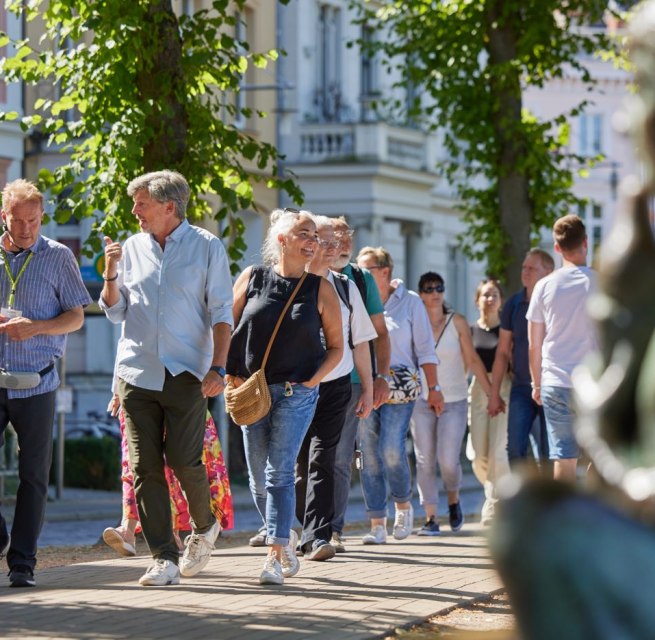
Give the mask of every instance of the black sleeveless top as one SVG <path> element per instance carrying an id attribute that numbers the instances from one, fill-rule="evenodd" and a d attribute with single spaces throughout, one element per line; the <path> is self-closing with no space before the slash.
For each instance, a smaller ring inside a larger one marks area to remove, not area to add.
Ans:
<path id="1" fill-rule="evenodd" d="M 252 270 L 246 292 L 246 303 L 239 323 L 232 336 L 228 356 L 226 369 L 229 374 L 247 378 L 260 368 L 268 342 L 279 316 L 300 278 L 285 278 L 277 274 L 272 267 L 256 266 Z M 307 274 L 305 281 L 285 316 L 274 342 L 265 369 L 267 383 L 272 384 L 286 382 L 305 382 L 314 375 L 325 357 L 325 350 L 321 341 L 321 319 L 318 309 L 318 295 L 321 277 L 314 274 Z"/>
<path id="2" fill-rule="evenodd" d="M 500 325 L 487 330 L 481 328 L 476 324 L 470 326 L 473 345 L 485 366 L 486 372 L 491 373 L 499 338 Z"/>

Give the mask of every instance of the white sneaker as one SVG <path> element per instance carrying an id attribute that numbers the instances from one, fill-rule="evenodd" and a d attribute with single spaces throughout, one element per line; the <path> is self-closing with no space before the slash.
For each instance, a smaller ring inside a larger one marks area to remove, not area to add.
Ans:
<path id="1" fill-rule="evenodd" d="M 268 555 L 265 562 L 264 567 L 259 580 L 261 585 L 282 585 L 284 582 L 284 577 L 281 564 L 274 555 Z"/>
<path id="2" fill-rule="evenodd" d="M 180 572 L 178 566 L 174 564 L 171 560 L 161 559 L 156 559 L 153 564 L 148 568 L 146 572 L 139 580 L 139 584 L 146 586 L 156 586 L 177 585 L 180 581 Z"/>
<path id="3" fill-rule="evenodd" d="M 411 534 L 413 527 L 413 519 L 414 513 L 411 503 L 408 509 L 396 509 L 395 519 L 393 529 L 393 537 L 398 540 L 406 539 Z"/>
<path id="4" fill-rule="evenodd" d="M 282 569 L 282 575 L 286 578 L 293 577 L 298 573 L 300 566 L 300 562 L 296 554 L 296 550 L 298 542 L 298 534 L 292 529 L 289 536 L 289 542 L 287 546 L 283 547 L 280 564 Z"/>
<path id="5" fill-rule="evenodd" d="M 363 536 L 362 541 L 363 545 L 373 545 L 386 544 L 387 538 L 387 534 L 386 527 L 382 525 L 376 525 L 371 527 L 371 531 L 367 534 Z"/>
<path id="6" fill-rule="evenodd" d="M 215 544 L 216 539 L 221 530 L 218 521 L 215 521 L 212 527 L 205 534 L 190 534 L 185 541 L 186 548 L 180 563 L 180 572 L 182 576 L 187 577 L 193 576 L 200 572 L 208 563 Z"/>
<path id="7" fill-rule="evenodd" d="M 125 537 L 122 528 L 116 528 L 108 527 L 103 532 L 102 537 L 105 543 L 107 544 L 122 556 L 135 556 L 136 552 L 134 544 L 129 542 Z"/>

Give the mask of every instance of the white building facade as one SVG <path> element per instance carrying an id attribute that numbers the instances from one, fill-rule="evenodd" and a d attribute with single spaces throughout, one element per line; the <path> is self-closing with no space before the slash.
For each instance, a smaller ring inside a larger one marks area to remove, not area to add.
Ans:
<path id="1" fill-rule="evenodd" d="M 296 175 L 305 196 L 304 208 L 330 216 L 344 215 L 356 230 L 355 245 L 359 248 L 365 245 L 384 246 L 392 253 L 395 263 L 394 274 L 415 290 L 420 275 L 427 270 L 437 271 L 446 279 L 448 301 L 461 312 L 474 318 L 473 294 L 477 283 L 484 273 L 483 266 L 468 262 L 457 247 L 456 237 L 463 229 L 450 189 L 437 177 L 436 166 L 444 151 L 436 134 L 428 134 L 409 124 L 397 123 L 378 114 L 372 105 L 385 97 L 408 98 L 392 86 L 398 79 L 384 72 L 379 60 L 365 56 L 354 42 L 373 36 L 364 26 L 354 24 L 354 15 L 347 0 L 296 0 L 278 8 L 279 46 L 289 54 L 281 59 L 280 83 L 283 88 L 278 111 L 279 148 L 286 157 L 285 167 Z"/>

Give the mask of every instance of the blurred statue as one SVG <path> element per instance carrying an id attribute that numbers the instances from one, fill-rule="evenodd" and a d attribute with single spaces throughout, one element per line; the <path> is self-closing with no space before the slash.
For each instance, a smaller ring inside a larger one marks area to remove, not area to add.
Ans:
<path id="1" fill-rule="evenodd" d="M 492 538 L 492 550 L 511 599 L 523 637 L 530 640 L 590 638 L 594 640 L 655 638 L 655 607 L 651 601 L 655 588 L 655 251 L 650 208 L 655 191 L 655 1 L 644 2 L 629 22 L 629 52 L 636 69 L 637 94 L 631 97 L 619 119 L 632 135 L 646 170 L 643 178 L 629 177 L 621 184 L 621 202 L 614 229 L 602 247 L 599 278 L 602 292 L 592 300 L 590 311 L 598 323 L 601 350 L 594 361 L 576 370 L 574 380 L 579 417 L 575 435 L 591 461 L 588 486 L 583 489 L 543 480 L 527 481 L 503 504 Z"/>

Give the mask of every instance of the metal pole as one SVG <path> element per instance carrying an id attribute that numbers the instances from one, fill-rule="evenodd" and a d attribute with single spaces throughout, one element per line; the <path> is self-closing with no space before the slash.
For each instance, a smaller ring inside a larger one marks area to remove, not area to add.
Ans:
<path id="1" fill-rule="evenodd" d="M 63 495 L 64 477 L 64 457 L 65 435 L 65 415 L 63 403 L 60 402 L 58 407 L 58 423 L 57 440 L 56 463 L 56 500 L 61 499 Z M 66 358 L 65 353 L 60 360 L 59 377 L 60 375 L 60 389 L 64 387 L 66 382 Z"/>

